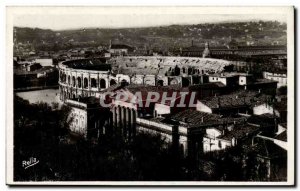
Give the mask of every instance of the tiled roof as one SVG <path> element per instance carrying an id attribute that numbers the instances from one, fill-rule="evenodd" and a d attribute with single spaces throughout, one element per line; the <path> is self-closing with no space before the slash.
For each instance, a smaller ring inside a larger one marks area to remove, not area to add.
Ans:
<path id="1" fill-rule="evenodd" d="M 242 139 L 248 136 L 258 132 L 260 128 L 259 127 L 247 124 L 241 124 L 234 126 L 234 128 L 230 131 L 226 132 L 225 134 L 218 137 L 218 138 L 228 140 L 232 140 L 232 138 L 241 139 Z"/>
<path id="2" fill-rule="evenodd" d="M 189 109 L 188 109 L 181 112 L 174 114 L 170 116 L 170 119 L 177 121 L 186 123 L 192 125 L 198 125 L 211 122 L 216 122 L 220 120 L 221 118 L 221 116 L 220 115 L 212 114 L 201 112 L 195 110 Z"/>
<path id="3" fill-rule="evenodd" d="M 242 117 L 236 118 L 232 118 L 230 117 L 224 118 L 223 119 L 221 115 L 213 114 L 202 112 L 195 110 L 191 109 L 187 109 L 187 110 L 182 111 L 172 115 L 168 117 L 172 120 L 188 124 L 188 127 L 198 127 L 211 125 L 215 125 L 219 124 L 222 125 L 224 124 L 236 122 L 239 123 L 246 120 Z"/>
<path id="4" fill-rule="evenodd" d="M 230 94 L 218 96 L 206 98 L 207 99 L 200 100 L 202 103 L 213 109 L 224 108 L 231 108 L 245 106 L 251 106 L 262 102 L 266 102 L 269 97 L 265 95 L 261 94 L 257 92 L 249 91 L 241 91 Z"/>

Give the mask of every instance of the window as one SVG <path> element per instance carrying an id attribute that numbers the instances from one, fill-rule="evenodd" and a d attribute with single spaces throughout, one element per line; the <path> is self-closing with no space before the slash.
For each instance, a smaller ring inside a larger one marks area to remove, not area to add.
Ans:
<path id="1" fill-rule="evenodd" d="M 94 78 L 92 78 L 91 81 L 91 87 L 96 88 L 97 86 L 97 80 Z"/>
<path id="2" fill-rule="evenodd" d="M 101 90 L 102 88 L 106 88 L 106 81 L 104 79 L 100 79 L 100 86 Z"/>
<path id="3" fill-rule="evenodd" d="M 86 78 L 84 78 L 84 88 L 88 88 L 88 79 Z"/>

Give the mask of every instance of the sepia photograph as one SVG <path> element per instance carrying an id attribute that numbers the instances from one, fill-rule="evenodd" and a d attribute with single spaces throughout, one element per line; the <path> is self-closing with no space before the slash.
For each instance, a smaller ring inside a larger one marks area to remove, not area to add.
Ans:
<path id="1" fill-rule="evenodd" d="M 127 186 L 150 185 L 206 186 L 231 185 L 290 186 L 295 184 L 295 108 L 294 6 L 272 7 L 126 7 L 114 7 L 80 6 L 76 7 L 26 6 L 7 6 L 6 11 L 6 45 L 8 49 L 6 59 L 6 185 L 98 185 Z"/>

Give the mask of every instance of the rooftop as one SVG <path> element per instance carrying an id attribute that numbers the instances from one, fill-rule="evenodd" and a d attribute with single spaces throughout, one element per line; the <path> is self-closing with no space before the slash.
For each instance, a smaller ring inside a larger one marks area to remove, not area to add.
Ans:
<path id="1" fill-rule="evenodd" d="M 222 116 L 221 115 L 213 114 L 202 112 L 195 110 L 191 109 L 187 109 L 187 110 L 182 111 L 175 114 L 170 115 L 168 118 L 174 121 L 177 121 L 187 125 L 187 127 L 198 127 L 211 125 L 224 124 L 228 124 L 236 122 L 239 123 L 246 120 L 242 117 L 235 118 L 231 117 L 222 118 Z"/>
<path id="2" fill-rule="evenodd" d="M 180 122 L 183 122 L 189 124 L 190 126 L 197 125 L 206 124 L 210 122 L 215 122 L 221 119 L 221 116 L 219 115 L 206 113 L 198 111 L 192 109 L 188 109 L 175 114 L 174 114 L 170 116 L 170 119 Z"/>
<path id="3" fill-rule="evenodd" d="M 254 134 L 252 133 L 257 133 L 259 131 L 260 127 L 255 126 L 248 124 L 243 124 L 241 125 L 235 125 L 233 129 L 232 130 L 227 132 L 223 135 L 222 135 L 217 138 L 228 140 L 232 140 L 232 138 L 238 139 L 242 139 L 248 136 Z"/>
<path id="4" fill-rule="evenodd" d="M 269 97 L 269 96 L 252 91 L 239 91 L 230 94 L 206 98 L 199 101 L 201 102 L 209 107 L 213 109 L 226 108 L 231 108 L 245 106 L 251 106 L 262 102 L 266 102 Z"/>

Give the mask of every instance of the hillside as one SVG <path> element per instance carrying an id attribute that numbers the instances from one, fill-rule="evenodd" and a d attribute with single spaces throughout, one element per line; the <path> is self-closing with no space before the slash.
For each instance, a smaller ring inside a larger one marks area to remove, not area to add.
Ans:
<path id="1" fill-rule="evenodd" d="M 50 50 L 69 49 L 75 47 L 88 47 L 107 46 L 111 40 L 115 43 L 121 43 L 128 44 L 135 47 L 166 49 L 169 49 L 190 46 L 192 41 L 197 45 L 203 45 L 204 41 L 209 41 L 212 46 L 222 46 L 234 39 L 240 44 L 244 44 L 250 41 L 254 43 L 254 45 L 270 45 L 275 41 L 279 44 L 286 44 L 286 24 L 277 22 L 264 22 L 261 21 L 257 22 L 249 22 L 227 23 L 208 24 L 188 25 L 175 25 L 159 27 L 132 28 L 112 29 L 103 29 L 99 28 L 70 30 L 57 31 L 34 28 L 26 28 L 14 27 L 16 42 L 30 44 L 37 50 Z"/>

